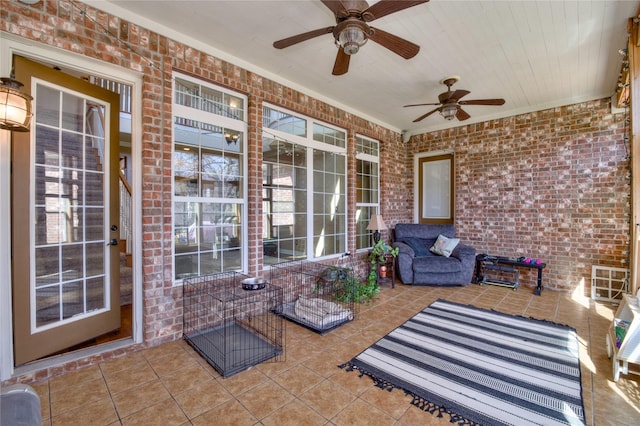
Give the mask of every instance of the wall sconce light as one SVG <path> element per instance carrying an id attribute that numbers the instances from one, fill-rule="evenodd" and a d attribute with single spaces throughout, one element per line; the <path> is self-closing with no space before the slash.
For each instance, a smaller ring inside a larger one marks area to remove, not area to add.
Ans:
<path id="1" fill-rule="evenodd" d="M 453 120 L 457 112 L 457 107 L 454 105 L 447 105 L 443 107 L 441 111 L 441 115 L 447 120 Z"/>
<path id="2" fill-rule="evenodd" d="M 31 102 L 33 98 L 29 95 L 21 91 L 22 83 L 15 80 L 13 70 L 10 77 L 5 77 L 1 78 L 0 91 L 0 128 L 11 131 L 26 132 L 30 130 L 30 121 L 32 116 L 31 107 Z"/>
<path id="3" fill-rule="evenodd" d="M 380 239 L 380 231 L 388 229 L 381 215 L 379 214 L 374 214 L 371 218 L 369 223 L 366 229 L 370 231 L 374 231 L 373 233 L 374 243 L 378 243 Z"/>
<path id="4" fill-rule="evenodd" d="M 239 135 L 236 133 L 233 134 L 229 132 L 225 132 L 224 136 L 226 141 L 229 145 L 233 143 L 236 144 L 239 138 Z"/>

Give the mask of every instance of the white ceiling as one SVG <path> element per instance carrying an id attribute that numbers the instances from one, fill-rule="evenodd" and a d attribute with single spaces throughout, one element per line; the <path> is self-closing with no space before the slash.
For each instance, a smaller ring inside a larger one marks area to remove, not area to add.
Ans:
<path id="1" fill-rule="evenodd" d="M 398 131 L 407 130 L 414 134 L 610 96 L 614 94 L 623 58 L 618 51 L 627 46 L 626 21 L 638 11 L 638 1 L 470 1 L 434 0 L 375 20 L 369 24 L 422 46 L 417 56 L 407 61 L 370 40 L 351 60 L 349 72 L 341 77 L 331 74 L 337 50 L 330 33 L 281 50 L 272 47 L 274 41 L 300 33 L 335 25 L 333 13 L 318 0 L 153 1 L 89 0 L 94 6 L 207 52 Z M 416 124 L 411 121 L 434 107 L 402 108 L 406 104 L 437 102 L 437 95 L 447 89 L 438 82 L 449 75 L 460 75 L 460 81 L 452 88 L 472 91 L 463 100 L 505 98 L 504 106 L 464 106 L 471 118 L 465 122 L 447 121 L 436 113 Z"/>

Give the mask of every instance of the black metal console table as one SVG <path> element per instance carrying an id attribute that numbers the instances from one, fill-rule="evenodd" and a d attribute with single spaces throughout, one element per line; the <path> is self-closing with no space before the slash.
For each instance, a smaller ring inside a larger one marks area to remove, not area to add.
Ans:
<path id="1" fill-rule="evenodd" d="M 499 256 L 493 256 L 486 254 L 478 254 L 476 257 L 476 266 L 474 283 L 481 283 L 485 282 L 489 284 L 497 284 L 512 287 L 515 291 L 519 285 L 518 278 L 513 282 L 498 282 L 484 281 L 483 274 L 487 269 L 492 270 L 497 270 L 509 272 L 514 271 L 510 267 L 514 267 L 533 268 L 537 269 L 537 286 L 534 292 L 535 295 L 540 295 L 543 288 L 542 281 L 542 272 L 546 267 L 546 263 L 542 263 L 538 264 L 534 263 L 526 263 L 515 258 Z"/>

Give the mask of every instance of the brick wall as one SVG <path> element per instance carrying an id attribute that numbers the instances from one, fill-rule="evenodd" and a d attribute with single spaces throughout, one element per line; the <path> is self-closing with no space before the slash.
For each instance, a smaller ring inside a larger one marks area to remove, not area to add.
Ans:
<path id="1" fill-rule="evenodd" d="M 152 346 L 182 338 L 182 313 L 181 288 L 173 286 L 172 255 L 172 188 L 171 165 L 172 139 L 171 106 L 172 76 L 174 71 L 187 73 L 248 95 L 248 118 L 250 122 L 248 134 L 248 213 L 249 243 L 246 247 L 249 258 L 249 274 L 258 274 L 262 268 L 262 227 L 261 122 L 263 102 L 269 102 L 333 124 L 346 129 L 350 138 L 356 133 L 380 140 L 385 152 L 392 152 L 397 164 L 404 164 L 405 147 L 398 144 L 399 134 L 234 65 L 79 2 L 49 0 L 30 6 L 15 2 L 2 2 L 0 29 L 40 43 L 112 64 L 142 74 L 142 126 L 141 139 L 132 142 L 142 148 L 142 164 L 138 165 L 142 174 L 143 298 L 143 324 L 144 346 Z M 88 360 L 33 374 L 38 380 L 86 365 Z M 111 358 L 114 353 L 91 358 L 90 364 Z M 350 206 L 355 207 L 355 188 L 351 185 L 349 194 Z M 355 246 L 352 238 L 350 250 L 354 251 Z"/>
<path id="2" fill-rule="evenodd" d="M 548 266 L 544 272 L 545 288 L 572 290 L 583 283 L 588 296 L 592 264 L 627 268 L 629 260 L 630 166 L 628 145 L 625 141 L 625 114 L 611 114 L 610 99 L 598 100 L 415 136 L 411 140 L 410 153 L 407 158 L 407 175 L 412 154 L 452 148 L 455 152 L 456 224 L 459 235 L 482 252 L 499 255 L 541 258 Z M 520 271 L 523 284 L 534 286 L 536 272 L 524 273 Z"/>
<path id="3" fill-rule="evenodd" d="M 588 281 L 591 263 L 626 267 L 628 255 L 628 160 L 623 138 L 623 117 L 610 115 L 607 99 L 416 136 L 405 145 L 399 134 L 295 90 L 78 2 L 44 1 L 30 7 L 16 2 L 2 2 L 0 29 L 44 44 L 125 68 L 143 74 L 141 140 L 142 164 L 138 165 L 142 174 L 144 346 L 152 346 L 181 338 L 182 326 L 181 288 L 173 287 L 171 209 L 171 78 L 174 71 L 189 73 L 248 95 L 249 119 L 248 145 L 249 179 L 248 210 L 249 242 L 249 274 L 258 273 L 262 266 L 261 227 L 261 111 L 263 102 L 273 103 L 346 129 L 352 143 L 355 132 L 381 141 L 381 211 L 388 226 L 413 221 L 413 154 L 420 152 L 454 148 L 456 161 L 456 222 L 460 235 L 479 250 L 499 254 L 536 256 L 549 263 L 546 287 L 571 290 L 582 278 Z M 40 379 L 116 356 L 129 350 L 97 356 L 32 376 Z M 354 176 L 350 175 L 348 181 L 350 216 L 354 214 L 355 199 Z M 349 219 L 351 250 L 354 251 L 354 221 Z M 349 149 L 351 173 L 355 173 L 354 150 Z"/>

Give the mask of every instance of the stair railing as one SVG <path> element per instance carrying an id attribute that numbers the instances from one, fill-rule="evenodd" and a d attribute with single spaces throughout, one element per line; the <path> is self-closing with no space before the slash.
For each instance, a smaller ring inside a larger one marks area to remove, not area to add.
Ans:
<path id="1" fill-rule="evenodd" d="M 131 254 L 132 228 L 132 192 L 131 187 L 121 169 L 120 171 L 119 176 L 120 208 L 120 240 L 125 242 L 125 254 Z"/>

